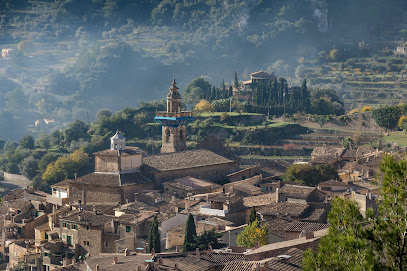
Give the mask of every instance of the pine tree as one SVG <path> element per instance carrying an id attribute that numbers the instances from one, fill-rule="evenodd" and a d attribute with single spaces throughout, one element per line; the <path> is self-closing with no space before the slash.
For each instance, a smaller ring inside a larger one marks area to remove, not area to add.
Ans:
<path id="1" fill-rule="evenodd" d="M 237 71 L 235 71 L 234 76 L 234 87 L 237 88 L 239 87 L 239 84 L 237 75 Z"/>
<path id="2" fill-rule="evenodd" d="M 196 245 L 195 240 L 196 235 L 197 237 L 196 230 L 196 229 L 194 221 L 194 217 L 190 213 L 189 215 L 186 222 L 185 237 L 183 245 L 183 252 L 192 251 L 195 249 Z"/>
<path id="3" fill-rule="evenodd" d="M 154 247 L 154 251 L 157 253 L 161 252 L 161 247 L 160 234 L 158 228 L 158 220 L 156 215 L 153 220 L 153 222 L 150 228 L 148 240 L 148 252 L 151 252 Z"/>
<path id="4" fill-rule="evenodd" d="M 256 211 L 254 206 L 252 206 L 250 215 L 249 220 L 249 224 L 256 220 L 257 216 Z"/>

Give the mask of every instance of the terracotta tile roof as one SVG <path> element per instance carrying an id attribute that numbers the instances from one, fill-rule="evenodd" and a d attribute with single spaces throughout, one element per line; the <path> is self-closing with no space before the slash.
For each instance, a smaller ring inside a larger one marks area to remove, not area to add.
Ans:
<path id="1" fill-rule="evenodd" d="M 200 258 L 193 255 L 181 255 L 183 256 L 164 257 L 162 258 L 163 264 L 158 266 L 157 270 L 166 271 L 172 270 L 176 263 L 178 267 L 178 271 L 192 271 L 190 270 L 199 271 L 206 271 L 213 270 L 216 266 L 216 264 Z"/>
<path id="2" fill-rule="evenodd" d="M 108 149 L 93 153 L 95 154 L 93 155 L 110 156 L 118 156 L 118 153 L 120 153 L 120 156 L 138 155 L 142 154 L 146 154 L 146 151 L 143 150 L 137 147 L 133 147 L 128 146 L 127 145 L 125 150 L 114 150 Z"/>
<path id="3" fill-rule="evenodd" d="M 223 271 L 234 271 L 238 270 L 245 271 L 253 271 L 257 270 L 256 268 L 261 264 L 258 262 L 252 261 L 249 261 L 245 262 L 228 262 L 222 270 Z"/>
<path id="4" fill-rule="evenodd" d="M 250 194 L 258 194 L 262 193 L 261 188 L 255 186 L 250 184 L 244 183 L 240 183 L 232 186 L 235 190 L 237 190 Z"/>
<path id="5" fill-rule="evenodd" d="M 294 248 L 287 250 L 287 252 L 283 254 L 291 256 L 287 261 L 283 261 L 283 260 L 277 258 L 277 257 L 268 262 L 268 266 L 270 270 L 271 271 L 297 271 L 302 270 L 302 261 L 304 253 L 304 251 L 300 249 Z"/>
<path id="6" fill-rule="evenodd" d="M 134 202 L 129 203 L 121 205 L 121 206 L 115 209 L 116 210 L 124 212 L 128 214 L 133 214 L 138 213 L 144 211 L 150 211 L 154 212 L 159 210 L 159 208 L 154 206 L 152 206 L 143 202 L 138 201 L 134 201 Z"/>
<path id="7" fill-rule="evenodd" d="M 78 178 L 77 179 L 69 180 L 68 183 L 88 184 L 92 185 L 109 186 L 118 186 L 123 185 L 142 184 L 152 182 L 144 176 L 138 172 L 133 172 L 131 173 L 118 174 L 110 173 L 91 173 Z M 59 183 L 58 183 L 52 187 L 58 187 Z"/>
<path id="8" fill-rule="evenodd" d="M 285 236 L 285 230 L 287 227 L 291 222 L 291 220 L 289 220 L 278 218 L 273 219 L 260 222 L 261 225 L 267 224 L 269 229 L 269 232 L 280 237 L 284 238 Z"/>
<path id="9" fill-rule="evenodd" d="M 233 225 L 234 223 L 230 221 L 216 217 L 209 216 L 204 219 L 206 220 L 200 220 L 196 222 L 199 223 L 208 224 L 212 225 L 227 226 Z"/>
<path id="10" fill-rule="evenodd" d="M 256 212 L 260 213 L 264 215 L 287 216 L 295 216 L 297 217 L 302 215 L 309 207 L 309 205 L 305 203 L 280 202 L 279 202 L 275 203 L 272 203 L 261 208 Z"/>
<path id="11" fill-rule="evenodd" d="M 285 232 L 301 232 L 304 230 L 311 232 L 317 231 L 320 230 L 327 228 L 329 228 L 329 224 L 318 223 L 304 222 L 292 222 L 285 228 Z"/>
<path id="12" fill-rule="evenodd" d="M 334 180 L 327 180 L 329 181 L 322 182 L 317 185 L 320 186 L 341 186 L 346 187 L 349 185 L 345 183 L 340 181 Z"/>
<path id="13" fill-rule="evenodd" d="M 253 78 L 259 78 L 270 79 L 274 78 L 274 74 L 267 71 L 257 71 L 252 73 L 249 75 Z"/>
<path id="14" fill-rule="evenodd" d="M 301 220 L 306 221 L 321 221 L 322 217 L 326 214 L 327 210 L 322 208 L 316 208 L 318 209 L 313 209 L 309 214 L 302 217 Z"/>
<path id="15" fill-rule="evenodd" d="M 92 270 L 96 270 L 96 265 L 98 264 L 101 271 L 114 271 L 133 270 L 137 270 L 138 266 L 142 267 L 142 270 L 145 270 L 145 260 L 151 260 L 152 257 L 151 254 L 143 254 L 139 253 L 135 254 L 131 254 L 130 256 L 126 256 L 122 253 L 119 254 L 115 253 L 103 253 L 87 258 L 84 262 L 80 264 L 76 264 L 75 267 L 82 271 L 88 271 L 88 265 Z M 116 264 L 113 263 L 113 257 L 117 257 L 118 263 Z"/>
<path id="16" fill-rule="evenodd" d="M 12 200 L 8 201 L 0 202 L 0 214 L 7 214 L 11 209 L 14 210 L 21 210 L 25 208 L 29 208 L 33 205 L 29 202 L 25 201 L 22 199 L 15 199 L 17 200 Z"/>
<path id="17" fill-rule="evenodd" d="M 220 164 L 229 163 L 235 162 L 217 154 L 211 151 L 201 149 L 203 150 L 189 150 L 181 152 L 174 153 L 170 153 L 155 155 L 149 155 L 144 157 L 143 160 L 144 165 L 152 168 L 157 171 L 165 171 L 198 167 Z"/>
<path id="18" fill-rule="evenodd" d="M 243 202 L 244 206 L 249 207 L 254 207 L 252 206 L 258 207 L 270 204 L 276 202 L 276 193 L 266 193 L 268 194 L 263 194 L 254 196 L 246 197 L 243 198 Z"/>
<path id="19" fill-rule="evenodd" d="M 55 184 L 51 185 L 51 188 L 61 188 L 65 189 L 69 188 L 70 184 L 70 180 L 66 180 L 59 182 Z"/>
<path id="20" fill-rule="evenodd" d="M 232 160 L 236 161 L 239 157 L 234 154 L 227 145 L 226 147 L 224 143 L 224 142 L 219 139 L 216 136 L 210 135 L 206 137 L 203 140 L 197 144 L 196 149 L 204 149 L 209 150 L 215 153 Z"/>
<path id="21" fill-rule="evenodd" d="M 249 262 L 249 258 L 242 254 L 222 254 L 214 252 L 209 252 L 207 253 L 202 255 L 201 258 L 202 258 L 213 263 L 215 263 L 218 265 L 225 265 L 230 262 Z"/>
<path id="22" fill-rule="evenodd" d="M 197 179 L 189 176 L 183 178 L 168 182 L 164 184 L 167 185 L 188 191 L 194 191 L 198 189 L 207 188 L 214 189 L 218 189 L 222 187 L 218 184 L 214 183 L 204 180 Z"/>
<path id="23" fill-rule="evenodd" d="M 278 191 L 280 195 L 283 195 L 287 197 L 299 199 L 307 199 L 310 194 L 317 188 L 313 187 L 312 187 L 297 185 L 296 185 L 287 184 L 282 187 Z"/>

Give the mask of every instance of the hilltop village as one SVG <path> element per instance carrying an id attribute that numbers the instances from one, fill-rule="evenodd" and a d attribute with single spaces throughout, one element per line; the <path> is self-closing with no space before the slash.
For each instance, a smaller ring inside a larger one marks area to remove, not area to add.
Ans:
<path id="1" fill-rule="evenodd" d="M 110 139 L 110 148 L 94 153 L 95 171 L 84 176 L 67 179 L 52 185 L 52 193 L 48 194 L 31 188 L 14 190 L 7 193 L 0 204 L 0 253 L 4 268 L 15 270 L 47 271 L 52 270 L 187 270 L 213 271 L 218 270 L 302 270 L 301 263 L 306 248 L 317 248 L 320 238 L 328 233 L 329 225 L 327 219 L 332 199 L 336 196 L 356 201 L 364 217 L 369 208 L 375 209 L 378 187 L 373 181 L 384 152 L 368 147 L 349 148 L 317 147 L 312 151 L 311 160 L 307 162 L 297 162 L 298 165 L 329 165 L 337 169 L 339 178 L 320 182 L 315 186 L 283 181 L 282 176 L 287 168 L 286 164 L 242 166 L 240 160 L 229 148 L 214 136 L 207 137 L 193 149 L 187 149 L 187 124 L 193 120 L 192 112 L 181 110 L 181 95 L 174 79 L 166 99 L 167 111 L 157 111 L 155 119 L 162 127 L 162 145 L 160 154 L 149 154 L 141 148 L 127 145 L 126 139 L 118 130 Z M 242 246 L 239 237 L 254 219 L 266 234 L 262 241 L 256 241 L 252 246 Z M 197 236 L 206 236 L 209 231 L 217 236 L 209 242 L 204 241 L 192 249 L 185 249 L 191 216 Z M 159 229 L 155 241 L 151 236 L 154 228 Z"/>

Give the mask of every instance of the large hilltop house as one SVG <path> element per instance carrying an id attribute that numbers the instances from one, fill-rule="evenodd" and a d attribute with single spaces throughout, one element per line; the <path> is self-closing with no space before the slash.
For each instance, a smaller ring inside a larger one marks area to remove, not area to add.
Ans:
<path id="1" fill-rule="evenodd" d="M 253 84 L 256 83 L 258 83 L 270 81 L 274 81 L 276 77 L 273 72 L 264 71 L 260 70 L 261 71 L 254 72 L 250 74 L 250 80 L 244 81 L 243 80 L 243 85 L 245 89 L 251 89 Z"/>
<path id="2" fill-rule="evenodd" d="M 110 149 L 105 150 L 94 153 L 95 157 L 95 172 L 86 175 L 72 180 L 65 180 L 56 184 L 52 185 L 52 195 L 48 195 L 48 202 L 61 206 L 70 203 L 76 203 L 80 201 L 83 204 L 118 203 L 133 202 L 135 194 L 145 190 L 161 189 L 163 182 L 171 181 L 188 176 L 209 181 L 224 181 L 228 175 L 239 170 L 239 162 L 222 156 L 206 149 L 186 150 L 186 126 L 192 118 L 191 112 L 181 112 L 181 97 L 174 79 L 167 98 L 167 112 L 157 112 L 156 120 L 163 125 L 161 154 L 147 156 L 146 152 L 137 147 L 126 146 L 126 138 L 118 132 L 111 139 Z"/>

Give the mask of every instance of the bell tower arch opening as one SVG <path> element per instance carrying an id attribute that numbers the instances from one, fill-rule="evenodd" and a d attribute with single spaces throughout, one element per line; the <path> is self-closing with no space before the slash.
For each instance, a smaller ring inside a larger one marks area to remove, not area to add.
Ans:
<path id="1" fill-rule="evenodd" d="M 161 153 L 179 152 L 180 151 L 186 150 L 186 125 L 193 120 L 192 113 L 191 111 L 182 111 L 181 109 L 182 99 L 174 77 L 169 93 L 168 93 L 167 97 L 167 111 L 157 111 L 156 114 L 155 120 L 162 125 L 162 144 Z"/>

